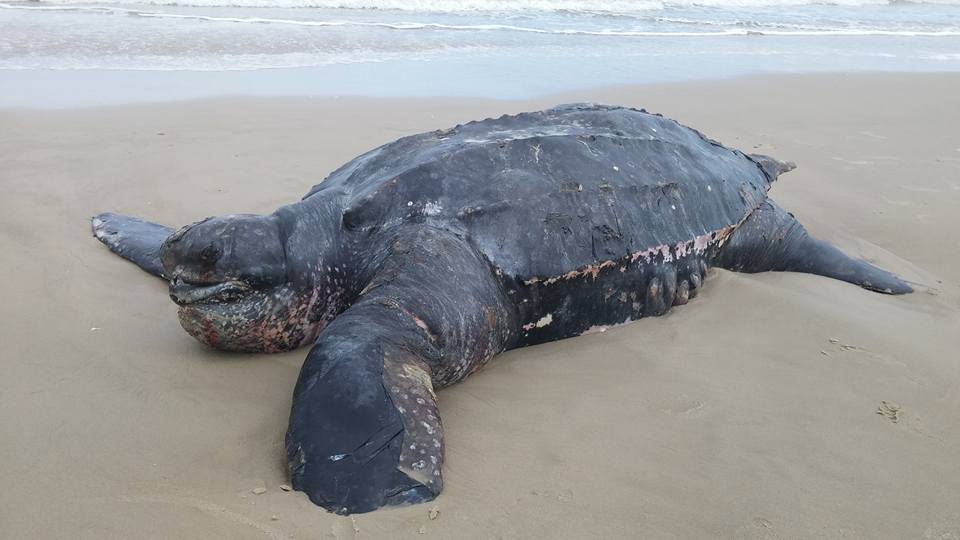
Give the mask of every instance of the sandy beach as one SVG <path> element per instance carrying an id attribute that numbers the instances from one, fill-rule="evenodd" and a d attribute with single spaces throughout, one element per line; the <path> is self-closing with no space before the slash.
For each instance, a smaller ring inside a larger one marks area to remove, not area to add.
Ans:
<path id="1" fill-rule="evenodd" d="M 607 88 L 524 101 L 346 98 L 222 98 L 174 103 L 49 111 L 0 108 L 0 358 L 0 538 L 275 538 L 729 538 L 960 539 L 960 145 L 960 76 L 953 74 L 834 74 L 756 77 L 727 81 Z M 904 277 L 917 291 L 901 298 L 871 293 L 842 282 L 794 273 L 738 274 L 716 270 L 699 298 L 667 315 L 601 333 L 505 353 L 478 374 L 438 394 L 446 437 L 445 492 L 434 502 L 343 518 L 321 510 L 300 493 L 288 492 L 283 443 L 292 388 L 307 350 L 275 355 L 235 355 L 208 350 L 182 332 L 163 283 L 110 253 L 90 235 L 89 218 L 102 210 L 127 213 L 176 226 L 221 213 L 267 213 L 298 198 L 329 172 L 361 152 L 407 134 L 570 101 L 591 100 L 641 107 L 670 116 L 728 145 L 797 162 L 799 168 L 779 180 L 770 195 L 820 237 Z"/>

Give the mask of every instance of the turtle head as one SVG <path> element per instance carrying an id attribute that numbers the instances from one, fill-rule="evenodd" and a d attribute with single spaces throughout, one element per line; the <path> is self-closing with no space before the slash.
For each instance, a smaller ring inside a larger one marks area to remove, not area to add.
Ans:
<path id="1" fill-rule="evenodd" d="M 183 228 L 168 238 L 161 247 L 160 256 L 166 276 L 170 276 L 170 298 L 180 306 L 179 319 L 185 330 L 199 340 L 215 348 L 238 351 L 271 352 L 294 349 L 315 334 L 308 318 L 311 303 L 309 291 L 299 290 L 289 282 L 284 234 L 276 216 L 228 215 L 210 218 Z"/>

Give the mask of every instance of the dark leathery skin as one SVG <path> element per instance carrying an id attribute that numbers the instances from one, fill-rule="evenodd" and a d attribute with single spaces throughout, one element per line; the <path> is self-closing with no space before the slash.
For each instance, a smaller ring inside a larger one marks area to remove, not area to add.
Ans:
<path id="1" fill-rule="evenodd" d="M 523 282 L 535 277 L 547 278 L 654 247 L 686 242 L 740 222 L 764 200 L 771 181 L 758 162 L 740 152 L 725 147 L 672 120 L 629 108 L 574 104 L 547 110 L 473 122 L 449 130 L 405 137 L 364 154 L 335 171 L 309 193 L 306 199 L 344 193 L 344 229 L 359 232 L 382 230 L 398 224 L 422 221 L 463 230 L 496 268 Z"/>
<path id="2" fill-rule="evenodd" d="M 486 261 L 467 241 L 451 232 L 426 227 L 400 229 L 389 235 L 380 249 L 383 255 L 360 299 L 338 317 L 322 332 L 303 367 L 295 390 L 286 444 L 295 489 L 306 491 L 314 502 L 337 513 L 367 512 L 384 505 L 430 500 L 442 489 L 443 437 L 434 390 L 463 379 L 510 345 L 515 338 L 516 311 Z M 461 279 L 459 288 L 437 286 Z"/>

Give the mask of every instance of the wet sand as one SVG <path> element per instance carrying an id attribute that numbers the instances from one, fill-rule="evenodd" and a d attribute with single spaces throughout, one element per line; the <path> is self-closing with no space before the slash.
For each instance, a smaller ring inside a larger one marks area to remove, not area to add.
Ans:
<path id="1" fill-rule="evenodd" d="M 222 99 L 155 105 L 56 111 L 0 110 L 0 352 L 0 538 L 422 538 L 777 538 L 960 538 L 960 236 L 960 75 L 874 75 L 790 76 L 607 89 L 527 101 L 325 98 Z M 821 277 L 783 273 L 747 275 L 715 270 L 700 297 L 666 315 L 596 334 L 504 354 L 479 373 L 439 394 L 446 437 L 445 492 L 433 503 L 344 518 L 325 513 L 299 493 L 285 492 L 283 438 L 292 388 L 306 349 L 287 354 L 241 356 L 207 350 L 180 330 L 164 284 L 111 254 L 89 235 L 89 216 L 111 209 L 179 226 L 216 213 L 266 212 L 299 198 L 328 172 L 363 151 L 400 136 L 494 115 L 584 99 L 638 106 L 671 116 L 729 145 L 799 163 L 773 187 L 772 196 L 817 235 L 910 280 L 917 293 L 902 297 L 884 296 Z"/>

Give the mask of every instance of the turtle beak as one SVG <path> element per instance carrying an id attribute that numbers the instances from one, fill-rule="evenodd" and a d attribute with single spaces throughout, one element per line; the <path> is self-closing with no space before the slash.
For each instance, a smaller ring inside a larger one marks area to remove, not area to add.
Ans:
<path id="1" fill-rule="evenodd" d="M 211 285 L 205 284 L 194 284 L 183 281 L 179 275 L 170 281 L 169 292 L 170 298 L 177 304 L 181 306 L 202 302 L 220 302 L 233 300 L 242 296 L 250 290 L 251 286 L 245 282 L 238 280 L 231 280 Z"/>

